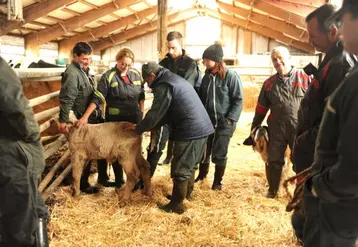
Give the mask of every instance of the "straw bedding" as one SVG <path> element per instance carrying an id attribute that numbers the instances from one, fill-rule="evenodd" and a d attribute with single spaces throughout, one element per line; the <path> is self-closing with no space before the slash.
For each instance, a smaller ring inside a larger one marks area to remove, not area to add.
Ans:
<path id="1" fill-rule="evenodd" d="M 146 197 L 140 192 L 133 193 L 130 203 L 121 206 L 113 188 L 102 188 L 98 195 L 80 195 L 77 199 L 71 196 L 71 188 L 67 186 L 59 187 L 51 199 L 49 233 L 51 241 L 50 247 L 78 247 L 161 246 L 183 247 L 196 246 L 228 247 L 232 246 L 249 247 L 253 246 L 278 247 L 293 247 L 297 245 L 290 223 L 290 214 L 285 212 L 287 198 L 282 196 L 276 200 L 264 198 L 267 189 L 265 184 L 264 165 L 257 154 L 251 148 L 240 145 L 248 135 L 253 113 L 243 113 L 238 127 L 230 145 L 228 166 L 224 179 L 224 191 L 215 192 L 210 189 L 213 178 L 214 166 L 210 166 L 209 179 L 195 185 L 192 201 L 185 201 L 186 212 L 182 215 L 164 213 L 157 209 L 157 204 L 163 204 L 168 202 L 165 196 L 171 192 L 172 183 L 169 176 L 170 166 L 159 166 L 152 181 L 154 193 L 152 198 Z M 148 144 L 149 139 L 147 135 L 143 147 Z M 91 178 L 93 184 L 96 180 L 95 173 Z"/>

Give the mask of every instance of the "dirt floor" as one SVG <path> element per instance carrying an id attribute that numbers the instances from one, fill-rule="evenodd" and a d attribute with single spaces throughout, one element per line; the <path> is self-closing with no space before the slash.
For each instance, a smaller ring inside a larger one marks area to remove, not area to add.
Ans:
<path id="1" fill-rule="evenodd" d="M 131 202 L 124 206 L 120 205 L 113 188 L 102 188 L 99 195 L 82 195 L 74 199 L 71 195 L 71 190 L 69 186 L 60 187 L 55 194 L 55 203 L 51 209 L 51 221 L 49 225 L 49 232 L 51 240 L 50 247 L 78 247 L 163 246 L 187 247 L 196 246 L 229 247 L 233 246 L 244 247 L 294 247 L 299 246 L 295 240 L 290 222 L 290 214 L 285 211 L 287 199 L 284 195 L 275 200 L 264 198 L 267 188 L 264 172 L 264 165 L 260 158 L 251 148 L 242 145 L 243 140 L 248 136 L 253 113 L 243 113 L 240 120 L 238 127 L 230 145 L 228 166 L 224 179 L 224 186 L 223 191 L 217 192 L 210 189 L 213 178 L 214 166 L 211 166 L 208 180 L 195 185 L 192 201 L 184 201 L 187 211 L 182 215 L 164 213 L 157 209 L 157 204 L 163 204 L 169 202 L 164 196 L 171 191 L 171 181 L 169 175 L 170 170 L 169 166 L 159 166 L 152 181 L 155 194 L 152 198 L 147 197 L 138 192 L 133 194 Z M 146 137 L 143 146 L 147 145 L 149 137 Z M 91 179 L 96 182 L 95 174 Z"/>

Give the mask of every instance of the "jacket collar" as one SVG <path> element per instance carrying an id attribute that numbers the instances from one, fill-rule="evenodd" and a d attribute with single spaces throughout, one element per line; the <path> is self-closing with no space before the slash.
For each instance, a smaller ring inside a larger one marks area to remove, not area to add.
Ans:
<path id="1" fill-rule="evenodd" d="M 180 59 L 184 57 L 185 55 L 186 57 L 186 52 L 183 48 L 182 50 L 182 55 L 179 57 L 177 59 Z M 175 59 L 173 59 L 169 53 L 167 53 L 166 56 L 169 60 L 177 60 Z"/>
<path id="2" fill-rule="evenodd" d="M 150 88 L 154 88 L 160 80 L 162 75 L 168 72 L 169 70 L 165 68 L 162 68 L 156 75 L 156 77 L 153 81 L 150 87 Z"/>

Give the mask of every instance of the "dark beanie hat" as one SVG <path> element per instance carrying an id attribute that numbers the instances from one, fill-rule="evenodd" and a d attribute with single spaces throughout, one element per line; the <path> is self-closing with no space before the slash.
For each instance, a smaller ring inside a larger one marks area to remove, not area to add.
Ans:
<path id="1" fill-rule="evenodd" d="M 216 41 L 214 45 L 209 46 L 204 52 L 202 58 L 204 59 L 208 59 L 217 62 L 222 62 L 223 54 L 223 50 L 222 45 L 223 47 L 223 42 L 219 41 Z"/>
<path id="2" fill-rule="evenodd" d="M 159 72 L 163 67 L 158 64 L 155 62 L 149 62 L 142 65 L 142 76 L 144 80 L 149 74 L 153 73 L 155 74 Z"/>

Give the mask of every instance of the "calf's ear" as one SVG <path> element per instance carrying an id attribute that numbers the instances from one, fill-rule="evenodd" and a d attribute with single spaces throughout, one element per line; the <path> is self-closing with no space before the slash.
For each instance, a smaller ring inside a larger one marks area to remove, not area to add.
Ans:
<path id="1" fill-rule="evenodd" d="M 248 137 L 248 139 L 247 137 L 243 143 L 243 145 L 250 146 L 254 145 L 253 144 L 253 140 L 251 136 Z"/>

